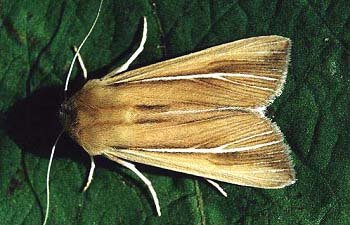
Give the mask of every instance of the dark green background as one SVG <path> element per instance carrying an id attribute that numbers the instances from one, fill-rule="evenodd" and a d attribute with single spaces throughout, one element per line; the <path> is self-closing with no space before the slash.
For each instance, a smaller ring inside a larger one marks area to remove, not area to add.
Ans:
<path id="1" fill-rule="evenodd" d="M 227 42 L 258 35 L 277 34 L 291 38 L 293 42 L 291 63 L 284 92 L 269 109 L 268 116 L 278 123 L 292 149 L 298 181 L 292 186 L 279 190 L 266 190 L 223 184 L 229 195 L 228 199 L 223 197 L 202 179 L 140 165 L 138 166 L 152 181 L 160 199 L 163 216 L 157 217 L 148 191 L 140 180 L 129 171 L 103 158 L 98 158 L 95 177 L 89 190 L 85 193 L 81 192 L 89 167 L 88 155 L 66 135 L 57 147 L 57 154 L 53 164 L 51 178 L 51 207 L 49 224 L 235 224 L 350 224 L 349 96 L 350 90 L 349 60 L 350 44 L 350 5 L 348 1 L 318 1 L 314 0 L 282 1 L 162 1 L 128 0 L 118 1 L 106 0 L 98 23 L 91 37 L 81 51 L 91 77 L 101 77 L 104 73 L 125 61 L 139 42 L 141 33 L 141 17 L 146 15 L 149 22 L 149 35 L 144 51 L 132 66 L 134 68 Z M 42 224 L 46 202 L 45 177 L 51 145 L 61 128 L 57 120 L 57 109 L 62 100 L 63 82 L 73 55 L 71 47 L 80 43 L 91 25 L 99 5 L 99 0 L 79 1 L 47 0 L 20 1 L 0 0 L 0 196 L 0 224 Z M 76 68 L 72 85 L 74 91 L 82 86 L 81 71 Z"/>

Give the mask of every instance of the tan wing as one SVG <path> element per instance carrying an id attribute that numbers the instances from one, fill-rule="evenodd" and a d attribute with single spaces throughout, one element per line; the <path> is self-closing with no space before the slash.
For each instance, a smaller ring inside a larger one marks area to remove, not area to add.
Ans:
<path id="1" fill-rule="evenodd" d="M 284 37 L 278 36 L 262 36 L 237 41 L 217 46 L 195 53 L 126 72 L 115 77 L 111 78 L 102 79 L 103 84 L 116 85 L 120 85 L 126 93 L 133 92 L 136 96 L 143 95 L 147 98 L 157 98 L 162 97 L 166 99 L 176 98 L 177 101 L 188 102 L 200 104 L 210 107 L 224 106 L 253 107 L 268 105 L 275 97 L 279 95 L 284 83 L 288 65 L 289 58 L 290 40 Z M 163 87 L 160 93 L 159 88 L 161 84 Z M 204 100 L 203 96 L 208 96 Z"/>
<path id="2" fill-rule="evenodd" d="M 142 151 L 129 150 L 113 151 L 107 151 L 103 154 L 113 161 L 114 157 L 166 169 L 216 180 L 234 184 L 263 188 L 282 188 L 295 182 L 295 173 L 289 157 L 286 151 L 287 147 L 281 144 L 262 148 L 257 150 L 229 153 L 214 154 L 210 153 L 165 153 Z"/>
<path id="3" fill-rule="evenodd" d="M 173 117 L 170 122 L 163 121 L 161 125 L 146 124 L 143 128 L 130 129 L 131 135 L 127 138 L 129 149 L 109 148 L 103 151 L 104 155 L 111 159 L 117 157 L 132 161 L 167 169 L 236 184 L 266 188 L 279 188 L 293 183 L 295 179 L 294 172 L 290 159 L 288 146 L 284 143 L 283 136 L 277 127 L 268 120 L 250 112 L 238 111 L 216 111 L 208 113 L 187 114 L 180 121 Z M 146 150 L 140 147 L 145 146 Z M 198 119 L 193 120 L 194 116 Z"/>

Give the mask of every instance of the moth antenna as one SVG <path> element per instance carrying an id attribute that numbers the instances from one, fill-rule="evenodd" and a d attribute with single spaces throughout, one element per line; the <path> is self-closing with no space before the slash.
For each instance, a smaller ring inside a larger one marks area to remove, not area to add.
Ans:
<path id="1" fill-rule="evenodd" d="M 76 51 L 78 51 L 77 47 L 75 45 L 74 48 L 75 53 L 79 54 L 78 55 L 78 60 L 80 64 L 80 66 L 83 72 L 83 76 L 85 80 L 88 78 L 87 75 L 87 70 L 84 63 L 82 58 L 79 52 Z"/>
<path id="2" fill-rule="evenodd" d="M 151 193 L 152 196 L 156 207 L 156 209 L 158 216 L 161 216 L 161 214 L 159 200 L 155 191 L 150 180 L 145 177 L 135 166 L 134 164 L 128 162 L 118 158 L 113 158 L 114 161 L 127 168 L 134 172 L 146 185 Z"/>
<path id="3" fill-rule="evenodd" d="M 103 1 L 104 0 L 101 0 L 100 3 L 97 14 L 93 23 L 89 31 L 78 48 L 71 63 L 69 71 L 67 75 L 65 85 L 64 92 L 66 93 L 68 89 L 68 86 L 73 67 L 77 57 L 78 57 L 84 73 L 84 77 L 86 77 L 86 69 L 80 56 L 79 52 L 82 47 L 91 33 L 96 24 L 102 7 Z M 49 187 L 50 179 L 50 172 L 54 154 L 56 146 L 58 142 L 64 131 L 65 130 L 62 130 L 56 139 L 52 148 L 50 157 L 47 171 L 46 186 L 47 196 L 47 200 L 45 216 L 44 220 L 43 225 L 46 225 L 48 218 L 50 202 L 50 191 Z"/>
<path id="4" fill-rule="evenodd" d="M 89 187 L 92 181 L 95 168 L 95 165 L 93 156 L 90 156 L 91 164 L 90 170 L 89 173 L 87 182 L 84 188 L 83 187 L 83 192 L 85 192 Z"/>
<path id="5" fill-rule="evenodd" d="M 105 79 L 113 77 L 118 74 L 127 70 L 130 65 L 141 53 L 144 49 L 144 46 L 146 42 L 147 38 L 147 34 L 148 30 L 147 26 L 147 19 L 144 15 L 143 20 L 143 32 L 141 41 L 139 46 L 136 50 L 131 56 L 124 64 L 119 67 L 116 68 L 110 72 L 110 73 L 103 77 L 103 79 Z"/>
<path id="6" fill-rule="evenodd" d="M 49 181 L 50 183 L 50 172 L 52 163 L 55 150 L 57 144 L 64 131 L 63 129 L 57 137 L 52 148 L 50 157 L 47 171 L 46 184 L 47 200 L 46 209 L 45 218 L 43 224 L 44 225 L 46 225 L 48 217 L 49 212 L 50 198 Z"/>
<path id="7" fill-rule="evenodd" d="M 65 87 L 64 89 L 65 93 L 66 93 L 68 89 L 68 85 L 72 71 L 74 64 L 77 58 L 82 47 L 83 46 L 90 35 L 96 24 L 99 17 L 102 6 L 103 0 L 101 0 L 98 10 L 97 14 L 93 23 L 89 31 L 78 48 L 71 63 L 69 71 L 66 78 Z"/>
<path id="8" fill-rule="evenodd" d="M 214 186 L 224 197 L 227 197 L 228 196 L 225 190 L 217 183 L 209 179 L 206 179 L 207 181 L 208 182 Z"/>

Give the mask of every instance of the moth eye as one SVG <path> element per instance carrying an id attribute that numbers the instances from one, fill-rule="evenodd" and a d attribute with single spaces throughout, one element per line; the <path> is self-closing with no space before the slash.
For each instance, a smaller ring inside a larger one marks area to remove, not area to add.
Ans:
<path id="1" fill-rule="evenodd" d="M 61 116 L 63 113 L 63 104 L 61 104 L 59 108 L 59 115 Z"/>
<path id="2" fill-rule="evenodd" d="M 65 102 L 61 104 L 59 111 L 59 115 L 60 117 L 64 117 L 70 114 L 72 110 L 70 106 Z"/>

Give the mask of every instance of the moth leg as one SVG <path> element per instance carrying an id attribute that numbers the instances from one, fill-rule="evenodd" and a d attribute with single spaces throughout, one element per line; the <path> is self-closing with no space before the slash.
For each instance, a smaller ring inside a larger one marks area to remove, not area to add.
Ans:
<path id="1" fill-rule="evenodd" d="M 227 194 L 223 188 L 222 187 L 221 188 L 219 184 L 209 179 L 206 179 L 209 183 L 213 185 L 223 196 L 227 197 Z"/>
<path id="2" fill-rule="evenodd" d="M 93 156 L 90 156 L 91 164 L 89 173 L 87 182 L 84 188 L 83 187 L 83 192 L 85 192 L 89 187 L 92 181 L 95 168 L 95 165 Z"/>
<path id="3" fill-rule="evenodd" d="M 147 21 L 146 17 L 143 17 L 144 21 L 142 38 L 139 46 L 135 52 L 132 55 L 124 64 L 119 67 L 118 67 L 113 70 L 102 79 L 109 78 L 110 78 L 118 74 L 127 70 L 130 65 L 140 54 L 143 51 L 145 42 L 146 42 L 147 36 Z"/>
<path id="4" fill-rule="evenodd" d="M 75 45 L 74 48 L 75 54 L 76 52 L 78 56 L 78 60 L 80 65 L 83 72 L 83 75 L 86 80 L 87 78 L 87 70 L 84 63 L 82 58 L 79 52 L 78 51 L 77 47 Z"/>
<path id="5" fill-rule="evenodd" d="M 156 193 L 152 185 L 151 181 L 146 178 L 135 166 L 134 164 L 128 162 L 121 159 L 114 157 L 116 158 L 113 158 L 114 161 L 127 168 L 134 172 L 146 185 L 151 193 L 152 196 L 156 207 L 156 209 L 158 216 L 161 216 L 159 201 Z"/>

